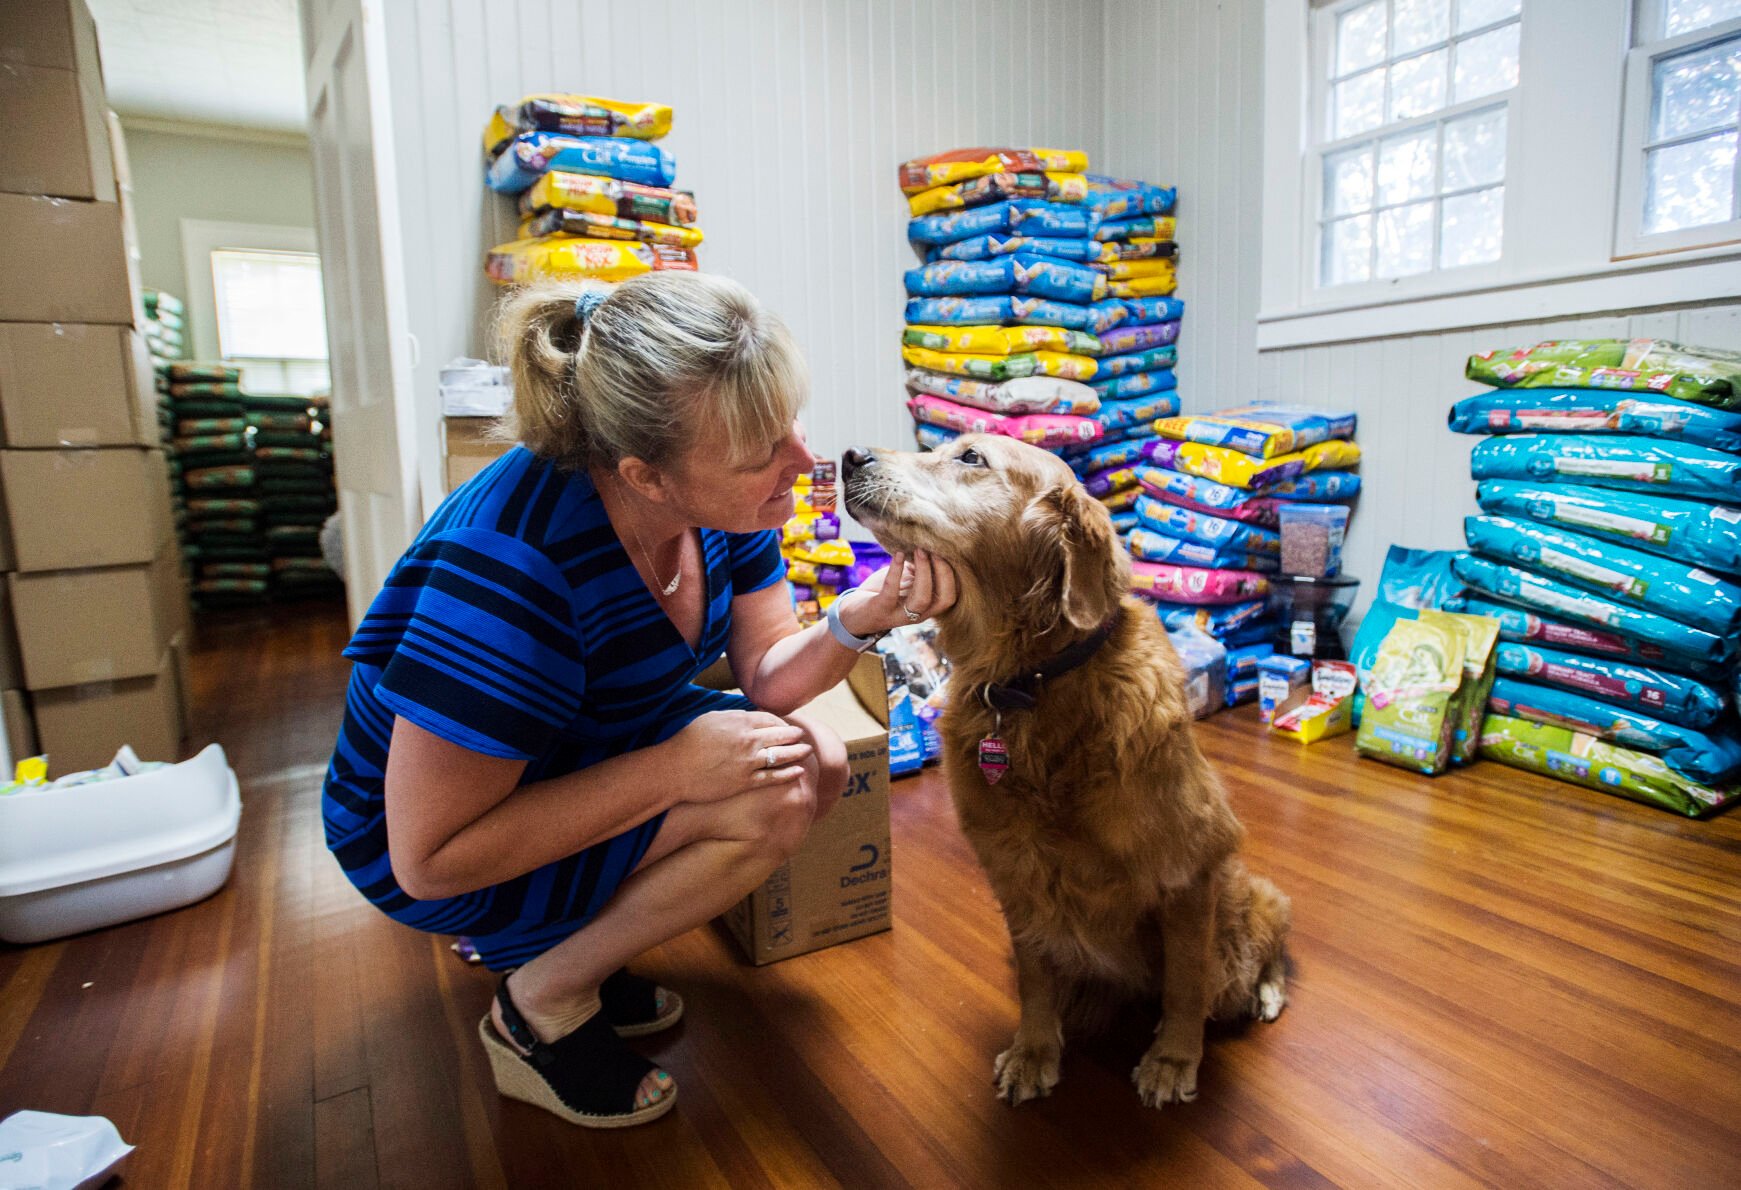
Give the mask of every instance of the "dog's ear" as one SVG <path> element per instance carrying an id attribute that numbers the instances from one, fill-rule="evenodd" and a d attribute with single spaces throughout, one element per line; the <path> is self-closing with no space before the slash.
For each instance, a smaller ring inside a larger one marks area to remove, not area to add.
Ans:
<path id="1" fill-rule="evenodd" d="M 1075 483 L 1059 485 L 1036 497 L 1024 512 L 1023 524 L 1035 553 L 1035 581 L 1027 600 L 1054 600 L 1059 615 L 1072 626 L 1085 631 L 1099 626 L 1111 616 L 1129 587 L 1128 558 L 1119 543 L 1107 508 Z"/>

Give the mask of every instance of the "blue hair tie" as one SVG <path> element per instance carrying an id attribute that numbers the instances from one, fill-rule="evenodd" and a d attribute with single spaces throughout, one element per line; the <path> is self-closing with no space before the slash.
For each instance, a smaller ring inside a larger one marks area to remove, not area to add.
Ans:
<path id="1" fill-rule="evenodd" d="M 606 299 L 606 294 L 597 290 L 588 290 L 575 301 L 574 308 L 574 317 L 584 325 L 593 313 Z"/>

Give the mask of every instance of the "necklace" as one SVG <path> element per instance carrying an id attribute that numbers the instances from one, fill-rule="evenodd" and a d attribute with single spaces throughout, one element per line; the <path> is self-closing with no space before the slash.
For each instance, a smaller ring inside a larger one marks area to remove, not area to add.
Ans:
<path id="1" fill-rule="evenodd" d="M 642 553 L 656 584 L 660 583 L 656 568 L 652 558 L 635 528 L 631 524 L 630 529 L 638 547 Z M 683 576 L 681 566 L 681 551 L 677 571 L 670 583 L 662 585 L 662 592 L 665 597 L 670 597 L 676 592 Z"/>

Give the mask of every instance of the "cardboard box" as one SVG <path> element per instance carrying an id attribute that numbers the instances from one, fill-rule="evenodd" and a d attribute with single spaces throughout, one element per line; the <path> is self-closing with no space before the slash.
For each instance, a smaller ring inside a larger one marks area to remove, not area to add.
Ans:
<path id="1" fill-rule="evenodd" d="M 19 571 L 51 571 L 149 562 L 157 558 L 172 531 L 166 463 L 162 452 L 131 448 L 108 448 L 88 450 L 0 450 L 0 499 L 11 545 L 11 565 Z"/>
<path id="2" fill-rule="evenodd" d="M 25 687 L 33 691 L 146 676 L 158 672 L 165 647 L 178 635 L 183 612 L 167 598 L 174 586 L 165 571 L 179 568 L 177 556 L 169 550 L 151 564 L 82 570 L 9 575 L 8 581 Z"/>
<path id="3" fill-rule="evenodd" d="M 762 965 L 889 929 L 892 923 L 892 876 L 887 732 L 858 701 L 851 684 L 841 683 L 802 709 L 834 729 L 846 744 L 850 773 L 847 791 L 833 811 L 814 826 L 802 847 L 758 888 L 721 918 L 754 964 Z M 886 710 L 880 658 L 871 652 L 854 669 L 873 673 Z M 718 685 L 718 669 L 704 675 L 697 682 Z"/>
<path id="4" fill-rule="evenodd" d="M 82 0 L 0 0 L 0 63 L 59 69 L 76 73 L 102 90 L 103 86 L 97 32 L 94 20 Z"/>
<path id="5" fill-rule="evenodd" d="M 491 437 L 498 420 L 492 417 L 444 417 L 444 458 L 446 490 L 452 491 L 512 448 L 512 443 Z"/>
<path id="6" fill-rule="evenodd" d="M 10 762 L 6 767 L 2 779 L 11 781 L 16 762 L 20 759 L 38 755 L 39 751 L 34 722 L 26 694 L 22 690 L 8 689 L 0 692 L 0 727 L 4 732 L 4 740 Z"/>
<path id="7" fill-rule="evenodd" d="M 134 274 L 126 252 L 120 208 L 117 203 L 0 193 L 0 259 L 7 263 L 0 271 L 0 322 L 63 322 L 132 325 L 136 322 Z"/>
<path id="8" fill-rule="evenodd" d="M 25 688 L 21 652 L 16 632 L 10 583 L 0 580 L 0 690 Z M 10 778 L 0 773 L 0 782 Z"/>
<path id="9" fill-rule="evenodd" d="M 7 118 L 0 120 L 0 191 L 110 202 L 116 199 L 116 182 L 106 122 L 106 104 L 100 85 L 86 81 L 72 71 L 8 63 L 0 65 L 0 108 Z"/>
<path id="10" fill-rule="evenodd" d="M 133 445 L 152 447 L 160 444 L 153 374 L 143 338 L 129 327 L 58 323 L 0 323 L 0 446 L 19 448 L 52 448 Z"/>
<path id="11" fill-rule="evenodd" d="M 154 671 L 146 676 L 34 692 L 31 697 L 39 751 L 48 757 L 51 778 L 107 764 L 123 744 L 130 745 L 142 760 L 180 761 L 186 728 L 179 640 L 165 648 Z"/>

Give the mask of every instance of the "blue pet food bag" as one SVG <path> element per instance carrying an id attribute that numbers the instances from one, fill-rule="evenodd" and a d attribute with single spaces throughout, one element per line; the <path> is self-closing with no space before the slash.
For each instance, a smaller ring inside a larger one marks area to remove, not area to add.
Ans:
<path id="1" fill-rule="evenodd" d="M 1484 511 L 1568 528 L 1639 550 L 1730 573 L 1741 573 L 1741 508 L 1580 485 L 1491 480 L 1480 483 L 1476 497 Z"/>
<path id="2" fill-rule="evenodd" d="M 1495 437 L 1479 442 L 1471 454 L 1471 474 L 1476 480 L 1495 479 L 1565 482 L 1667 495 L 1681 495 L 1741 505 L 1741 456 L 1680 442 L 1624 435 L 1521 434 Z"/>

